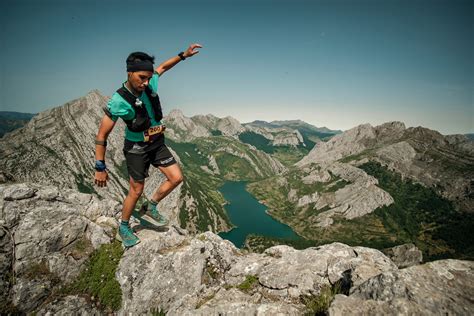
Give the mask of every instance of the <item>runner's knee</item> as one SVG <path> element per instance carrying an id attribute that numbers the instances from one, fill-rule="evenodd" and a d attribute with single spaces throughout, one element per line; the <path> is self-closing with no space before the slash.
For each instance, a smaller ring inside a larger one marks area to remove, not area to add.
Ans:
<path id="1" fill-rule="evenodd" d="M 130 189 L 128 194 L 137 199 L 142 195 L 144 187 L 144 184 L 138 183 L 134 183 L 130 185 Z"/>
<path id="2" fill-rule="evenodd" d="M 172 183 L 173 186 L 177 186 L 181 183 L 183 182 L 183 176 L 181 175 L 177 176 L 175 176 L 168 180 Z"/>

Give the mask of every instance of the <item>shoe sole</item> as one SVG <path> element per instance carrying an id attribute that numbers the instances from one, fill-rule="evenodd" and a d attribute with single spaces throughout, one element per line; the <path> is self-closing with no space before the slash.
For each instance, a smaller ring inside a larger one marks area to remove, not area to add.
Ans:
<path id="1" fill-rule="evenodd" d="M 139 213 L 140 212 L 134 211 L 133 211 L 132 215 L 137 219 L 139 220 L 141 225 L 146 226 L 150 226 L 161 227 L 166 226 L 170 223 L 160 223 L 148 215 Z"/>
<path id="2" fill-rule="evenodd" d="M 141 241 L 139 238 L 138 240 L 134 245 L 128 246 L 124 245 L 123 240 L 118 232 L 117 233 L 115 237 L 116 239 L 117 240 L 121 242 L 123 247 L 126 248 L 130 248 L 140 243 Z"/>

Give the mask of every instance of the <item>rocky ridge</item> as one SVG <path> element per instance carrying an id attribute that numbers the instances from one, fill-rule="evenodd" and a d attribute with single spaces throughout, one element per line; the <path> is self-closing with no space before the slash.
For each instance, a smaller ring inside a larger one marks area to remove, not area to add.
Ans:
<path id="1" fill-rule="evenodd" d="M 301 134 L 298 130 L 288 129 L 290 128 L 276 127 L 269 128 L 267 127 L 262 127 L 251 125 L 245 125 L 246 130 L 257 134 L 261 135 L 269 140 L 271 145 L 276 146 L 287 145 L 295 147 L 299 145 L 306 146 L 304 142 L 303 138 Z"/>
<path id="2" fill-rule="evenodd" d="M 125 130 L 125 124 L 119 119 L 108 139 L 106 157 L 109 179 L 107 187 L 101 188 L 93 184 L 93 165 L 95 150 L 94 140 L 97 133 L 100 121 L 104 114 L 102 109 L 107 103 L 109 98 L 103 95 L 97 90 L 93 90 L 85 96 L 71 101 L 61 106 L 40 113 L 31 119 L 27 125 L 8 134 L 0 140 L 0 183 L 22 182 L 29 181 L 46 185 L 55 185 L 63 188 L 76 189 L 84 193 L 93 193 L 100 197 L 112 198 L 118 201 L 122 202 L 128 191 L 128 177 L 122 150 Z M 192 192 L 182 192 L 184 186 L 180 185 L 168 196 L 160 202 L 160 207 L 170 219 L 172 223 L 179 224 L 179 214 L 181 205 L 189 203 L 188 199 L 193 199 Z M 150 176 L 145 187 L 145 196 L 150 197 L 155 189 L 166 179 L 156 168 L 150 168 Z M 217 219 L 211 224 L 211 229 L 215 231 L 228 230 L 228 225 L 216 214 L 210 214 Z M 180 161 L 179 155 L 170 148 L 175 158 Z M 216 161 L 211 159 L 210 166 Z M 199 129 L 193 133 L 199 135 Z"/>
<path id="3" fill-rule="evenodd" d="M 115 217 L 120 211 L 120 203 L 110 200 L 100 200 L 95 196 L 57 187 L 28 183 L 0 185 L 0 222 L 1 226 L 0 241 L 0 261 L 2 289 L 0 295 L 2 302 L 10 301 L 22 312 L 32 312 L 55 290 L 77 277 L 91 252 L 102 244 L 110 242 L 114 236 L 117 223 Z"/>
<path id="4" fill-rule="evenodd" d="M 373 160 L 406 177 L 434 189 L 442 196 L 454 202 L 460 210 L 470 212 L 474 211 L 474 206 L 472 196 L 474 194 L 472 170 L 474 170 L 474 142 L 463 135 L 452 135 L 444 136 L 437 132 L 423 127 L 408 128 L 401 122 L 389 122 L 372 128 L 371 124 L 362 124 L 334 137 L 330 140 L 313 148 L 310 153 L 295 165 L 300 168 L 312 163 L 327 164 L 337 161 L 350 163 L 356 166 L 369 160 Z"/>
<path id="5" fill-rule="evenodd" d="M 197 138 L 202 137 L 208 137 L 219 131 L 221 135 L 233 137 L 237 139 L 240 134 L 246 132 L 252 132 L 267 138 L 272 146 L 305 146 L 304 140 L 300 132 L 296 129 L 285 126 L 281 126 L 268 124 L 265 126 L 250 123 L 242 124 L 234 118 L 229 116 L 223 118 L 219 118 L 211 114 L 203 115 L 196 115 L 189 118 L 185 116 L 180 110 L 175 109 L 171 111 L 166 118 L 166 122 L 170 137 L 174 140 L 180 142 L 191 142 Z M 312 125 L 302 122 L 306 126 Z"/>
<path id="6" fill-rule="evenodd" d="M 231 243 L 210 232 L 192 235 L 174 225 L 163 231 L 140 228 L 137 222 L 133 224 L 142 242 L 124 253 L 115 274 L 122 290 L 122 302 L 118 315 L 152 313 L 157 310 L 166 311 L 168 315 L 222 315 L 245 314 L 274 315 L 279 313 L 301 315 L 308 311 L 307 299 L 316 299 L 326 288 L 337 287 L 344 295 L 337 295 L 329 310 L 331 315 L 340 315 L 348 311 L 371 314 L 386 313 L 428 313 L 440 311 L 467 314 L 474 312 L 474 304 L 470 298 L 473 293 L 474 265 L 471 261 L 443 260 L 401 269 L 380 251 L 363 247 L 351 247 L 339 242 L 298 251 L 288 246 L 274 246 L 261 254 L 251 253 L 238 249 Z M 77 276 L 89 254 L 102 244 L 110 242 L 117 226 L 118 202 L 106 200 L 100 201 L 92 195 L 29 183 L 0 185 L 0 218 L 2 226 L 0 260 L 3 276 L 14 275 L 14 285 L 11 278 L 2 277 L 2 300 L 9 300 L 21 311 L 43 314 L 60 313 L 102 314 L 89 300 L 74 295 L 58 296 L 53 300 L 49 298 L 51 292 Z"/>
<path id="7" fill-rule="evenodd" d="M 96 192 L 100 196 L 112 195 L 121 200 L 128 187 L 128 181 L 124 180 L 123 172 L 120 167 L 124 159 L 122 153 L 124 129 L 124 123 L 119 121 L 113 132 L 109 137 L 106 158 L 110 178 L 107 189 L 92 187 L 94 153 L 95 149 L 94 140 L 97 133 L 100 120 L 103 116 L 102 107 L 106 105 L 108 98 L 101 95 L 98 90 L 93 90 L 84 97 L 71 101 L 61 106 L 40 113 L 31 119 L 24 127 L 14 131 L 0 139 L 0 169 L 10 174 L 14 180 L 19 182 L 28 181 L 47 185 L 51 184 L 66 188 L 81 190 L 88 193 Z"/>
<path id="8" fill-rule="evenodd" d="M 372 212 L 376 209 L 383 206 L 387 206 L 393 203 L 394 201 L 390 194 L 378 187 L 378 180 L 373 177 L 368 175 L 361 169 L 341 163 L 333 163 L 327 167 L 327 171 L 331 172 L 336 175 L 349 182 L 349 184 L 331 193 L 330 192 L 321 194 L 319 198 L 312 201 L 315 202 L 314 209 L 317 210 L 327 207 L 331 208 L 318 214 L 315 218 L 309 217 L 309 221 L 315 221 L 319 227 L 326 227 L 333 224 L 333 218 L 336 214 L 346 219 L 351 219 L 359 217 Z"/>

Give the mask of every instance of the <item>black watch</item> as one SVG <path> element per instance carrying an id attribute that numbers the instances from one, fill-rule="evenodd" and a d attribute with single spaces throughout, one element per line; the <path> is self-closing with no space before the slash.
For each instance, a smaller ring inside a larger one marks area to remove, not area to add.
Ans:
<path id="1" fill-rule="evenodd" d="M 184 52 L 181 52 L 177 55 L 179 56 L 181 60 L 185 60 L 187 58 L 184 56 Z"/>

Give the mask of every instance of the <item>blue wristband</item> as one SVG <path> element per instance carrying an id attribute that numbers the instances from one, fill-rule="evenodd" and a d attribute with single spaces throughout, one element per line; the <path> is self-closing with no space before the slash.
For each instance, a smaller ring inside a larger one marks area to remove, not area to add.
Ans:
<path id="1" fill-rule="evenodd" d="M 106 169 L 106 165 L 104 160 L 96 160 L 95 165 L 95 170 L 100 171 L 105 171 Z"/>

